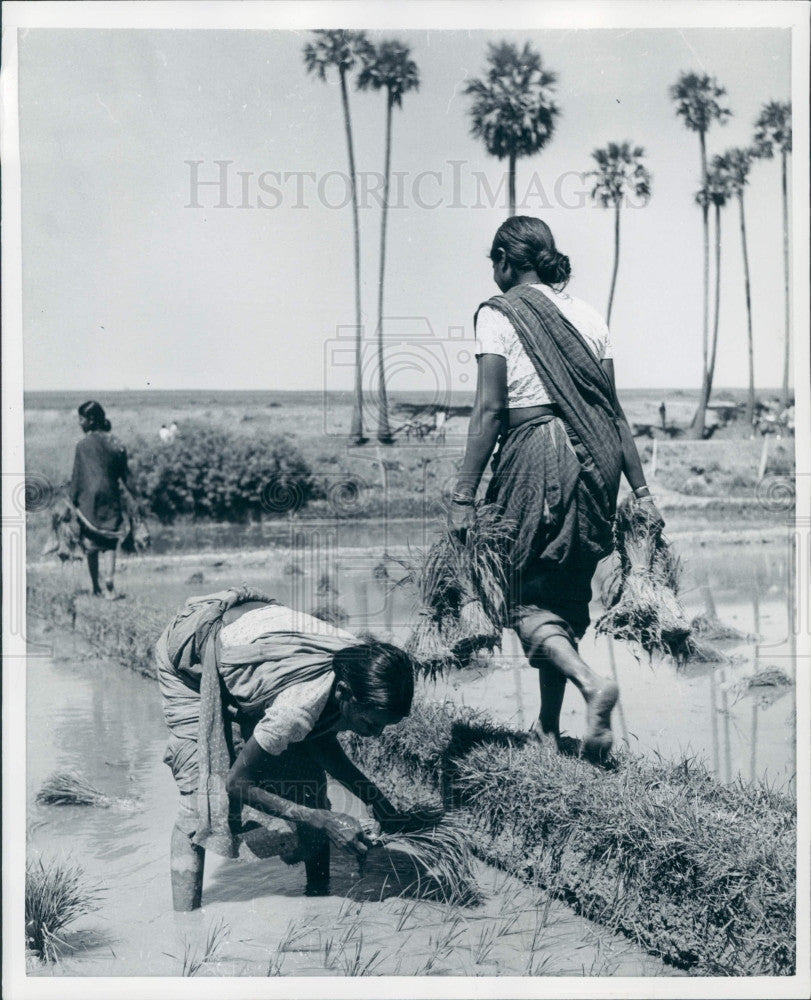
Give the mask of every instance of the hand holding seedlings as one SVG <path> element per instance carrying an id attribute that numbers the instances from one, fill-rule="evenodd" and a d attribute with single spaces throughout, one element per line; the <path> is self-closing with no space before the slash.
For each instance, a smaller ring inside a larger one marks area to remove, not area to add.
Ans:
<path id="1" fill-rule="evenodd" d="M 374 845 L 375 840 L 366 833 L 358 820 L 346 814 L 319 811 L 321 815 L 314 825 L 325 832 L 332 843 L 337 847 L 351 851 L 363 857 L 370 846 Z"/>

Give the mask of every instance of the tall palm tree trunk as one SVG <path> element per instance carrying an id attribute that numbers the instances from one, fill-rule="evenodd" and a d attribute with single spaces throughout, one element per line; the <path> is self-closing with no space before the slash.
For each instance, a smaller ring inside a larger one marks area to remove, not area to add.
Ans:
<path id="1" fill-rule="evenodd" d="M 744 269 L 745 293 L 747 316 L 747 336 L 749 381 L 745 419 L 747 427 L 751 432 L 754 416 L 755 398 L 754 359 L 752 316 L 750 282 L 750 273 L 745 220 L 743 190 L 738 195 L 741 239 Z"/>
<path id="2" fill-rule="evenodd" d="M 706 407 L 709 399 L 710 385 L 708 364 L 709 344 L 709 206 L 705 203 L 702 208 L 703 242 L 703 305 L 702 328 L 702 350 L 703 362 L 702 385 L 698 408 L 694 417 L 692 427 L 695 438 L 703 439 L 705 429 Z M 702 186 L 706 191 L 707 179 L 706 146 L 705 132 L 699 132 L 701 161 L 701 178 Z"/>
<path id="3" fill-rule="evenodd" d="M 716 204 L 715 209 L 715 297 L 712 340 L 707 368 L 705 409 L 709 402 L 712 390 L 717 351 L 720 313 L 721 267 L 721 212 L 720 205 Z"/>
<path id="4" fill-rule="evenodd" d="M 509 214 L 512 218 L 516 213 L 516 155 L 512 151 L 509 155 L 508 183 L 509 203 Z"/>
<path id="5" fill-rule="evenodd" d="M 345 70 L 340 69 L 339 73 L 344 120 L 347 140 L 352 203 L 354 247 L 355 295 L 356 333 L 355 356 L 355 374 L 353 410 L 350 429 L 350 437 L 355 444 L 363 444 L 366 440 L 363 435 L 362 339 L 361 299 L 360 280 L 360 241 L 354 152 L 350 113 Z"/>
<path id="6" fill-rule="evenodd" d="M 381 231 L 378 294 L 378 422 L 377 438 L 381 443 L 391 444 L 393 439 L 390 432 L 385 373 L 384 350 L 384 286 L 386 255 L 386 240 L 390 171 L 391 139 L 393 100 L 389 91 L 387 102 L 383 200 L 381 220 Z"/>
<path id="7" fill-rule="evenodd" d="M 790 343 L 790 297 L 789 264 L 788 202 L 787 187 L 787 151 L 781 150 L 781 171 L 783 214 L 783 252 L 784 274 L 784 322 L 785 326 L 782 395 L 783 407 L 787 406 L 789 402 Z"/>
<path id="8" fill-rule="evenodd" d="M 606 323 L 610 326 L 611 315 L 618 272 L 619 257 L 620 251 L 620 200 L 615 203 L 615 224 L 614 228 L 615 242 L 615 253 L 607 312 Z"/>

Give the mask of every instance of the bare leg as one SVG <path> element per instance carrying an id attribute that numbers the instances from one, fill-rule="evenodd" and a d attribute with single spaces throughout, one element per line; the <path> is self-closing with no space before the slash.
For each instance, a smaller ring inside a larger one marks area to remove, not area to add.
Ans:
<path id="1" fill-rule="evenodd" d="M 610 749 L 612 742 L 610 716 L 618 696 L 618 689 L 615 683 L 594 673 L 577 652 L 569 637 L 561 632 L 551 632 L 543 627 L 524 641 L 524 647 L 531 664 L 540 670 L 541 697 L 542 701 L 541 714 L 539 721 L 541 732 L 554 733 L 559 726 L 559 716 L 566 680 L 571 680 L 580 691 L 586 701 L 588 713 L 587 730 L 582 749 L 589 754 L 602 754 Z M 554 671 L 563 678 L 563 684 L 545 679 L 544 675 L 550 675 Z"/>
<path id="2" fill-rule="evenodd" d="M 539 657 L 540 661 L 537 665 L 539 676 L 540 698 L 540 713 L 537 722 L 532 728 L 532 732 L 544 745 L 548 744 L 557 748 L 560 736 L 560 715 L 564 698 L 566 685 L 566 676 L 547 660 Z"/>
<path id="3" fill-rule="evenodd" d="M 100 596 L 102 592 L 99 583 L 99 555 L 98 551 L 87 552 L 87 562 L 92 584 L 92 591 L 94 596 Z"/>
<path id="4" fill-rule="evenodd" d="M 200 908 L 202 899 L 202 892 L 205 851 L 192 843 L 191 836 L 183 831 L 176 825 L 173 829 L 171 840 L 171 851 L 170 856 L 173 905 L 175 911 L 186 912 Z"/>
<path id="5" fill-rule="evenodd" d="M 305 861 L 306 881 L 305 896 L 321 896 L 329 894 L 330 867 L 330 842 L 326 840 Z"/>
<path id="6" fill-rule="evenodd" d="M 103 568 L 105 589 L 104 596 L 108 599 L 114 599 L 115 595 L 114 586 L 114 578 L 116 562 L 116 549 L 106 550 L 101 554 L 102 570 Z"/>

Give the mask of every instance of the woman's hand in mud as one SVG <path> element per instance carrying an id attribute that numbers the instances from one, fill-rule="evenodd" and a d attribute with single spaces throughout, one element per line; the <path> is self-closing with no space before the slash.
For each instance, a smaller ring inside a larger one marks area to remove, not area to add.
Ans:
<path id="1" fill-rule="evenodd" d="M 364 855 L 370 846 L 374 846 L 374 842 L 365 831 L 358 820 L 346 814 L 322 811 L 317 826 L 325 832 L 332 843 L 337 847 L 351 851 L 359 855 Z"/>

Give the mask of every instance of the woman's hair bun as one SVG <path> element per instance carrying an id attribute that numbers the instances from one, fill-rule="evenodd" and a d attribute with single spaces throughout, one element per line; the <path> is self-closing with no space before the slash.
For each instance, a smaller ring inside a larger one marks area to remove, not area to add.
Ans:
<path id="1" fill-rule="evenodd" d="M 553 248 L 545 247 L 538 252 L 535 268 L 541 281 L 545 284 L 552 286 L 565 284 L 569 280 L 571 273 L 571 266 L 568 256 Z"/>
<path id="2" fill-rule="evenodd" d="M 551 286 L 563 287 L 569 280 L 571 273 L 570 259 L 556 249 L 554 238 L 547 224 L 535 217 L 525 216 L 512 216 L 500 226 L 494 238 L 490 254 L 493 260 L 498 259 L 498 252 L 503 251 L 506 262 L 519 271 L 535 271 L 540 281 Z"/>

